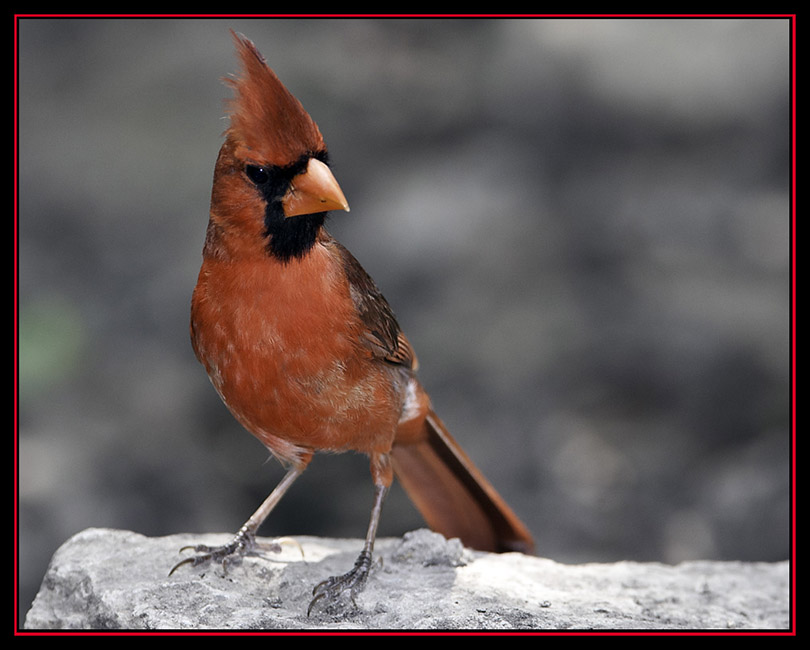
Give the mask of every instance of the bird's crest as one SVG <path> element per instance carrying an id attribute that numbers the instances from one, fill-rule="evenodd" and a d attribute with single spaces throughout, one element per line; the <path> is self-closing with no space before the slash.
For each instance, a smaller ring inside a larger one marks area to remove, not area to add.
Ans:
<path id="1" fill-rule="evenodd" d="M 266 63 L 260 52 L 249 39 L 232 32 L 241 64 L 241 75 L 225 79 L 226 84 L 233 88 L 234 94 L 228 104 L 230 123 L 226 135 L 245 148 L 244 155 L 262 163 L 284 166 L 294 163 L 302 156 L 325 150 L 323 139 L 318 127 L 300 103 L 286 88 Z"/>

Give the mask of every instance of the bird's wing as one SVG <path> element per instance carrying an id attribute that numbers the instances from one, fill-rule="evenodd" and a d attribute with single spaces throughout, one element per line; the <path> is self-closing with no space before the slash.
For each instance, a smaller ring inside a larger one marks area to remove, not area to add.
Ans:
<path id="1" fill-rule="evenodd" d="M 373 357 L 414 370 L 416 369 L 416 357 L 409 341 L 402 332 L 391 307 L 369 275 L 351 253 L 337 241 L 332 240 L 331 244 L 335 246 L 341 257 L 352 298 L 360 320 L 364 326 L 363 343 L 369 350 Z"/>

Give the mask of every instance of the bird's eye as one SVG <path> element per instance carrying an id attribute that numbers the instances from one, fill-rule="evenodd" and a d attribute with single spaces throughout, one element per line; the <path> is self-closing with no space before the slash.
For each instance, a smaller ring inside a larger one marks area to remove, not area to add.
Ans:
<path id="1" fill-rule="evenodd" d="M 247 165 L 245 168 L 245 172 L 252 182 L 257 185 L 261 185 L 265 183 L 269 180 L 269 173 L 264 167 L 252 165 Z"/>

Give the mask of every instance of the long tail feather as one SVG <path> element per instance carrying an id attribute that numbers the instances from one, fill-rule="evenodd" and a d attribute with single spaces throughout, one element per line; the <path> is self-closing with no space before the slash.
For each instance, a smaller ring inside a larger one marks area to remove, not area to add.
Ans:
<path id="1" fill-rule="evenodd" d="M 496 552 L 516 551 L 531 554 L 534 548 L 533 538 L 526 527 L 454 440 L 436 414 L 431 409 L 425 421 L 425 434 L 412 444 L 395 445 L 391 454 L 395 473 L 409 496 L 432 529 L 448 537 L 459 537 L 465 545 L 475 549 Z"/>

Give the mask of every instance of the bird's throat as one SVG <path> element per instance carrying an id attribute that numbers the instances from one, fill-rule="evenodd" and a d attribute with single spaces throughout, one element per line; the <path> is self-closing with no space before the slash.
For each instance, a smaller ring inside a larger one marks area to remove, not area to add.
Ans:
<path id="1" fill-rule="evenodd" d="M 268 209 L 265 220 L 265 233 L 268 238 L 267 248 L 268 254 L 283 262 L 287 262 L 295 258 L 300 258 L 306 255 L 313 247 L 326 218 L 326 213 L 318 213 L 287 218 L 276 211 Z"/>

